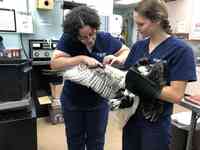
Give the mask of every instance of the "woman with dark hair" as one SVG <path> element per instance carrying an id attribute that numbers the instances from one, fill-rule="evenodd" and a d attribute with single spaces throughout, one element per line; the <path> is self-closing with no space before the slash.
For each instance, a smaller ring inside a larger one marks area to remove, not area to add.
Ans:
<path id="1" fill-rule="evenodd" d="M 158 97 L 147 98 L 144 90 L 145 84 L 142 88 L 136 84 L 131 87 L 137 89 L 136 91 L 140 91 L 140 105 L 137 110 L 135 114 L 131 117 L 123 129 L 123 150 L 169 150 L 170 140 L 170 129 L 171 125 L 170 116 L 172 113 L 173 103 L 179 103 L 184 96 L 185 89 L 188 82 L 196 80 L 196 74 L 194 58 L 192 49 L 184 42 L 174 36 L 172 36 L 170 26 L 168 19 L 168 14 L 166 6 L 163 0 L 144 0 L 139 2 L 134 9 L 134 20 L 136 23 L 138 32 L 141 34 L 144 39 L 136 42 L 133 46 L 125 62 L 125 66 L 129 68 L 134 64 L 141 63 L 141 60 L 145 58 L 149 62 L 152 64 L 158 61 L 158 60 L 162 60 L 166 62 L 167 70 L 166 78 L 167 84 L 162 87 Z M 139 93 L 133 93 L 137 95 Z"/>
<path id="2" fill-rule="evenodd" d="M 81 6 L 73 9 L 70 13 L 66 15 L 64 23 L 64 32 L 57 45 L 57 49 L 54 51 L 51 62 L 51 67 L 54 69 L 66 69 L 73 66 L 81 64 L 85 64 L 89 67 L 93 67 L 102 66 L 103 63 L 123 63 L 129 52 L 129 49 L 118 40 L 113 37 L 108 33 L 98 31 L 100 24 L 99 16 L 97 14 L 95 10 L 85 6 Z M 89 88 L 80 85 L 70 81 L 66 80 L 64 84 L 63 90 L 61 96 L 61 102 L 63 110 L 68 146 L 68 150 L 85 150 L 85 148 L 88 150 L 103 150 L 109 109 L 108 105 L 105 99 L 101 97 L 96 93 Z"/>

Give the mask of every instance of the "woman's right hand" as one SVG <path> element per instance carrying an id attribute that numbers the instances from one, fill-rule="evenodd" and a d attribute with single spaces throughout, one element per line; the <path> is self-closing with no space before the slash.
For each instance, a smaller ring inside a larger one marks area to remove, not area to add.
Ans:
<path id="1" fill-rule="evenodd" d="M 122 64 L 122 62 L 119 57 L 112 55 L 107 55 L 109 56 L 105 56 L 103 60 L 103 64 L 111 64 L 109 65 L 116 64 Z"/>
<path id="2" fill-rule="evenodd" d="M 93 68 L 98 67 L 98 66 L 103 67 L 103 64 L 99 62 L 99 61 L 94 58 L 87 56 L 81 56 L 82 60 L 82 63 L 86 64 L 89 68 Z"/>

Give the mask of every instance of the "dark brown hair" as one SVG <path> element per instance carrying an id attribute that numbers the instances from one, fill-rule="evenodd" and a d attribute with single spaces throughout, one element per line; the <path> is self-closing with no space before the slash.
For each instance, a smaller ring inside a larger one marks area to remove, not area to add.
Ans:
<path id="1" fill-rule="evenodd" d="M 142 0 L 142 1 L 138 3 L 134 9 L 138 14 L 152 21 L 153 22 L 160 21 L 160 24 L 164 31 L 169 34 L 172 34 L 172 32 L 170 24 L 168 18 L 168 13 L 166 5 L 164 1 L 162 0 Z"/>
<path id="2" fill-rule="evenodd" d="M 96 11 L 96 10 L 93 9 L 86 6 L 78 6 L 80 7 L 75 7 L 70 13 L 65 16 L 65 19 L 63 25 L 63 29 L 65 33 L 68 33 L 72 35 L 72 37 L 76 38 L 79 34 L 79 29 L 87 25 L 93 28 L 98 29 L 99 29 L 100 25 L 100 19 Z"/>

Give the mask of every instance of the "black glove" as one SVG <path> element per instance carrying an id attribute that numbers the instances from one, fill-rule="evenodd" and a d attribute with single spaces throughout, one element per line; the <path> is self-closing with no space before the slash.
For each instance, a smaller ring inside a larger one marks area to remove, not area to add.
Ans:
<path id="1" fill-rule="evenodd" d="M 164 111 L 164 103 L 158 99 L 160 95 L 162 87 L 167 84 L 166 76 L 167 78 L 167 71 L 166 62 L 164 61 L 158 61 L 154 64 L 150 64 L 147 59 L 143 59 L 139 61 L 139 63 L 131 67 L 128 72 L 126 76 L 126 81 L 125 81 L 127 89 L 140 97 L 140 109 L 145 119 L 146 119 L 151 122 L 156 122 L 162 114 Z"/>
<path id="2" fill-rule="evenodd" d="M 147 78 L 146 78 L 139 73 L 135 68 L 136 67 L 131 67 L 127 73 L 125 81 L 126 88 L 133 93 L 144 99 L 155 99 L 159 98 L 161 91 L 160 87 L 155 83 Z"/>
<path id="3" fill-rule="evenodd" d="M 146 60 L 139 64 L 133 66 L 128 70 L 125 81 L 125 85 L 128 90 L 133 93 L 137 95 L 141 98 L 145 100 L 145 99 L 149 100 L 158 99 L 160 95 L 162 87 L 166 84 L 166 65 L 162 62 L 157 62 L 154 64 L 149 64 Z M 145 71 L 141 71 L 141 67 L 143 70 Z"/>

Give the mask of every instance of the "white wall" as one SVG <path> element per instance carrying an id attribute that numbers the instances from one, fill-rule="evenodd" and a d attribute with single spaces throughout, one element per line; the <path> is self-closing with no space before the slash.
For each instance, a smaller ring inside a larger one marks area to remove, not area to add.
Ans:
<path id="1" fill-rule="evenodd" d="M 113 14 L 113 0 L 73 0 L 74 2 L 87 4 L 89 6 L 95 9 L 99 12 L 100 15 L 109 15 Z M 64 0 L 67 1 L 73 1 L 71 0 Z"/>
<path id="2" fill-rule="evenodd" d="M 27 11 L 27 0 L 2 0 L 4 1 L 0 2 L 0 8 L 4 8 L 15 9 L 16 11 L 20 11 L 25 12 Z"/>

